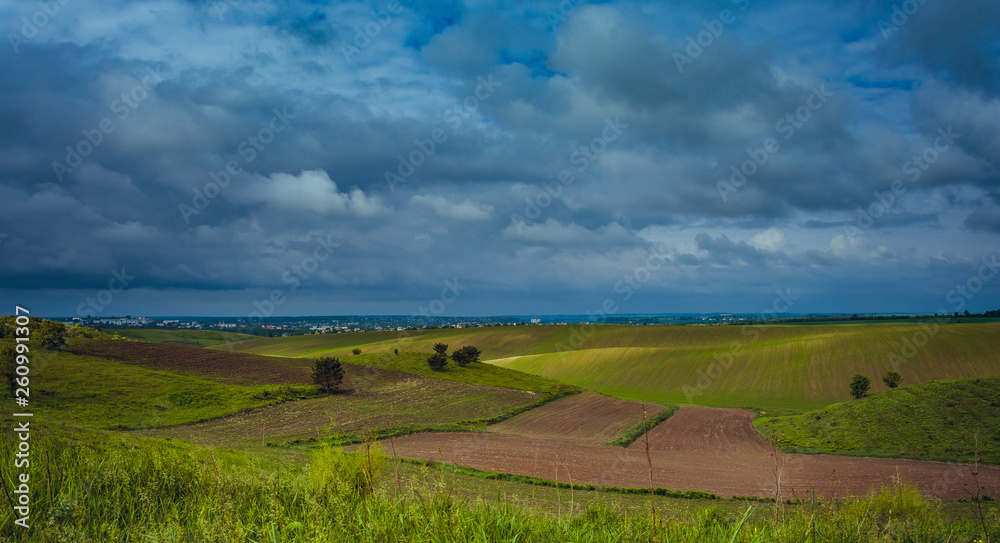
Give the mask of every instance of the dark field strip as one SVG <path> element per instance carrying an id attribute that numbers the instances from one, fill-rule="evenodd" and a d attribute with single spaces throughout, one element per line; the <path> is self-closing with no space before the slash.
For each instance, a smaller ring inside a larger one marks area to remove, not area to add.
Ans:
<path id="1" fill-rule="evenodd" d="M 103 341 L 76 345 L 67 348 L 70 352 L 112 359 L 161 370 L 197 375 L 230 384 L 241 385 L 277 384 L 284 385 L 311 385 L 311 359 L 290 359 L 206 349 L 179 345 L 124 341 Z"/>

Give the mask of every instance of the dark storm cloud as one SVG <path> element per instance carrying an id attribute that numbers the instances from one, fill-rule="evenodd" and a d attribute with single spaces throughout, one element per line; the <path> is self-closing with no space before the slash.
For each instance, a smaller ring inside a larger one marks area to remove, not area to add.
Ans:
<path id="1" fill-rule="evenodd" d="M 655 252 L 666 262 L 625 311 L 756 311 L 779 288 L 800 287 L 808 310 L 852 310 L 872 288 L 886 294 L 887 310 L 920 310 L 937 299 L 936 291 L 996 245 L 1000 104 L 997 97 L 997 16 L 985 0 L 951 6 L 929 0 L 886 36 L 878 21 L 892 21 L 893 2 L 805 3 L 736 1 L 655 3 L 619 2 L 490 6 L 464 2 L 267 2 L 248 0 L 71 3 L 34 31 L 21 23 L 35 8 L 0 7 L 8 32 L 0 85 L 0 247 L 4 299 L 38 299 L 49 313 L 74 314 L 80 299 L 123 271 L 136 279 L 103 313 L 247 313 L 268 289 L 288 287 L 291 272 L 322 247 L 332 255 L 304 277 L 282 313 L 413 312 L 452 279 L 471 285 L 449 312 L 584 312 Z M 975 303 L 997 304 L 997 286 L 987 286 Z"/>

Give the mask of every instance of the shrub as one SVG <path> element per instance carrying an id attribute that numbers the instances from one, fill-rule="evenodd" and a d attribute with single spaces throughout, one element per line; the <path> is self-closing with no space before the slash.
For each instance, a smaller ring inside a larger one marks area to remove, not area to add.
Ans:
<path id="1" fill-rule="evenodd" d="M 444 369 L 447 364 L 447 357 L 440 353 L 436 353 L 428 358 L 428 363 L 432 369 L 440 371 Z"/>
<path id="2" fill-rule="evenodd" d="M 898 387 L 901 383 L 902 377 L 898 372 L 894 371 L 890 371 L 883 377 L 883 381 L 890 389 Z"/>
<path id="3" fill-rule="evenodd" d="M 352 349 L 352 354 L 355 355 L 360 355 L 362 351 L 361 350 L 360 348 L 356 348 Z"/>
<path id="4" fill-rule="evenodd" d="M 433 348 L 436 354 L 437 353 L 445 357 L 448 346 L 447 344 L 440 343 L 436 343 Z"/>
<path id="5" fill-rule="evenodd" d="M 481 352 L 479 349 L 473 346 L 465 346 L 452 353 L 452 358 L 458 365 L 463 367 L 472 362 L 478 362 Z"/>
<path id="6" fill-rule="evenodd" d="M 854 398 L 858 399 L 866 395 L 871 385 L 871 380 L 869 377 L 859 374 L 855 374 L 850 384 L 851 393 Z"/>

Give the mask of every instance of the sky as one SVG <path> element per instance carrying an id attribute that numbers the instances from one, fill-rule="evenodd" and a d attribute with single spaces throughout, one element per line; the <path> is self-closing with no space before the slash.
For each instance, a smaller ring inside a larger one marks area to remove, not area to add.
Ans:
<path id="1" fill-rule="evenodd" d="M 0 67 L 0 300 L 10 314 L 18 304 L 41 316 L 181 315 L 258 316 L 372 314 L 441 315 L 826 312 L 975 312 L 1000 308 L 1000 63 L 1000 13 L 992 0 L 700 1 L 467 1 L 46 0 L 35 2 L 0 0 Z"/>

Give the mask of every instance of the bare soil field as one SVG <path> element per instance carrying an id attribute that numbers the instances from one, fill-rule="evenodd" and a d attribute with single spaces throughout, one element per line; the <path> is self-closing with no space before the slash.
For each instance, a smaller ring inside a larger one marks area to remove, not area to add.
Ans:
<path id="1" fill-rule="evenodd" d="M 946 499 L 969 498 L 973 483 L 971 466 L 912 460 L 880 459 L 824 455 L 791 455 L 776 451 L 756 433 L 751 424 L 753 413 L 747 410 L 683 407 L 649 433 L 653 486 L 675 490 L 701 490 L 728 497 L 733 495 L 809 499 L 813 493 L 824 499 L 863 494 L 881 485 L 889 486 L 897 475 L 917 485 L 927 497 Z M 555 432 L 550 437 L 493 432 L 424 434 L 397 439 L 393 443 L 397 456 L 446 462 L 490 471 L 511 473 L 567 482 L 623 487 L 648 487 L 650 477 L 642 437 L 626 449 L 598 444 L 594 439 L 569 437 Z M 986 494 L 1000 497 L 1000 466 L 979 466 L 979 480 Z M 509 422 L 508 430 L 522 424 L 516 417 Z"/>
<path id="2" fill-rule="evenodd" d="M 546 437 L 565 437 L 603 444 L 616 438 L 622 430 L 640 424 L 642 420 L 641 403 L 623 400 L 590 392 L 584 392 L 538 407 L 511 419 L 490 427 L 490 431 L 504 434 Z M 646 404 L 646 416 L 651 417 L 666 409 L 661 405 Z"/>

